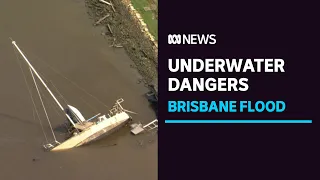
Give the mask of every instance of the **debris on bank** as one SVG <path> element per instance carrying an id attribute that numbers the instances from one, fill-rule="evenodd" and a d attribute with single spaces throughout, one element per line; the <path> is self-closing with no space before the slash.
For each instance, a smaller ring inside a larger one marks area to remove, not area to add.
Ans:
<path id="1" fill-rule="evenodd" d="M 131 4 L 130 0 L 86 0 L 86 5 L 89 9 L 89 14 L 93 21 L 93 25 L 102 27 L 104 32 L 102 33 L 108 40 L 111 46 L 115 48 L 124 48 L 130 57 L 134 62 L 136 67 L 139 72 L 143 77 L 146 85 L 157 85 L 158 71 L 158 48 L 157 43 L 149 32 L 146 26 L 143 22 L 141 16 L 136 12 Z"/>

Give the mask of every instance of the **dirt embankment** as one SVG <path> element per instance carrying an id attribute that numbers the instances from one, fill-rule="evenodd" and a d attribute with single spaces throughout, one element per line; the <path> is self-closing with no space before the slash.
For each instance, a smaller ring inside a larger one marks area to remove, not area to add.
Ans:
<path id="1" fill-rule="evenodd" d="M 89 16 L 93 19 L 94 23 L 101 21 L 95 25 L 103 27 L 103 36 L 109 39 L 110 44 L 115 48 L 124 47 L 130 57 L 134 62 L 135 66 L 143 77 L 146 84 L 150 84 L 157 83 L 158 71 L 157 73 L 158 63 L 158 50 L 157 43 L 150 36 L 142 24 L 142 27 L 139 19 L 132 10 L 130 0 L 105 0 L 108 4 L 110 1 L 113 5 L 113 7 L 107 4 L 100 2 L 100 0 L 86 0 L 86 5 L 89 9 Z"/>

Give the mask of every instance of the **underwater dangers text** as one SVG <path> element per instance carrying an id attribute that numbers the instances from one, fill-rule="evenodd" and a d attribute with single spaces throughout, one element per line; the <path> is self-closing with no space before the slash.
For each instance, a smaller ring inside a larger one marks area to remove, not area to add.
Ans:
<path id="1" fill-rule="evenodd" d="M 168 79 L 168 89 L 170 92 L 175 91 L 248 91 L 249 87 L 249 79 L 245 77 L 227 77 L 223 77 L 215 78 L 215 74 L 227 73 L 238 74 L 235 76 L 241 76 L 237 73 L 259 73 L 263 72 L 268 73 L 285 73 L 285 61 L 282 59 L 237 59 L 231 58 L 233 59 L 169 59 L 168 66 L 170 72 L 175 73 L 203 73 L 203 72 L 212 74 L 212 76 L 208 78 L 177 78 L 173 76 Z"/>

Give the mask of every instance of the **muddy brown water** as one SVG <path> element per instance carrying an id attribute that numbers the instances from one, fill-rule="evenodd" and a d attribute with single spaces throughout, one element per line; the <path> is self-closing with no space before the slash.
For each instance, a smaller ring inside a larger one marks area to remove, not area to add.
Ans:
<path id="1" fill-rule="evenodd" d="M 53 1 L 43 0 L 0 0 L 0 128 L 0 180 L 24 180 L 89 179 L 118 180 L 152 180 L 157 179 L 157 137 L 148 135 L 132 136 L 129 132 L 128 126 L 113 135 L 91 145 L 58 153 L 44 152 L 41 146 L 45 141 L 39 122 L 33 118 L 32 104 L 14 51 L 9 37 L 13 38 L 36 68 L 45 78 L 48 82 L 52 81 L 59 91 L 70 104 L 76 107 L 88 118 L 99 112 L 107 112 L 108 108 L 60 76 L 47 66 L 48 64 L 91 94 L 98 98 L 110 108 L 119 97 L 124 99 L 123 107 L 139 114 L 132 115 L 133 119 L 145 123 L 155 119 L 155 115 L 143 95 L 148 91 L 143 84 L 136 84 L 140 77 L 135 69 L 130 68 L 131 61 L 122 49 L 111 49 L 106 40 L 102 38 L 100 29 L 92 26 L 92 22 L 88 17 L 83 0 L 57 0 Z M 62 115 L 57 113 L 51 97 L 45 93 L 45 102 L 53 128 L 57 127 L 66 120 Z M 37 96 L 35 96 L 37 104 L 46 133 L 51 143 L 53 139 Z M 63 134 L 56 130 L 55 134 L 59 140 L 63 139 Z M 31 87 L 30 75 L 28 75 L 28 82 Z M 65 105 L 64 101 L 59 97 L 60 101 Z M 26 64 L 22 63 L 25 71 Z M 31 92 L 35 93 L 34 86 Z"/>

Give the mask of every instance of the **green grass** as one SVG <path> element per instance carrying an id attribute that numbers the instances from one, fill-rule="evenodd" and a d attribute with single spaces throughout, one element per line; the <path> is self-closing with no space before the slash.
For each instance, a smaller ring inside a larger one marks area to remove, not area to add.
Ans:
<path id="1" fill-rule="evenodd" d="M 154 15 L 153 17 L 154 12 L 152 11 L 146 11 L 145 12 L 144 7 L 150 7 L 149 4 L 150 4 L 150 0 L 131 0 L 131 2 L 134 8 L 139 12 L 142 17 L 144 21 L 147 25 L 149 32 L 154 36 L 155 40 L 158 40 L 158 21 L 155 17 L 153 20 Z"/>

